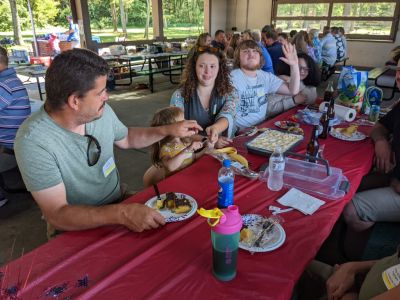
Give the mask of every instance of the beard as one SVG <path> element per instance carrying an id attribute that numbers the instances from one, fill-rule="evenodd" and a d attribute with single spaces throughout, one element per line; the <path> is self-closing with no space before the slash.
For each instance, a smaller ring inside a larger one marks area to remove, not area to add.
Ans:
<path id="1" fill-rule="evenodd" d="M 259 63 L 257 64 L 252 66 L 250 65 L 251 66 L 247 65 L 243 65 L 243 66 L 241 65 L 240 67 L 245 70 L 250 71 L 255 71 L 259 69 L 260 69 L 260 65 Z"/>

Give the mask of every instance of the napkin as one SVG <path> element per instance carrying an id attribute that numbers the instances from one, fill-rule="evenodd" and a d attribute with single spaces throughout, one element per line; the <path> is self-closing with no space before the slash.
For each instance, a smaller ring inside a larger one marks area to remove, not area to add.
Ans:
<path id="1" fill-rule="evenodd" d="M 326 202 L 307 194 L 295 188 L 291 188 L 287 193 L 277 200 L 280 204 L 287 206 L 292 207 L 298 210 L 307 215 L 312 215 L 316 211 Z"/>

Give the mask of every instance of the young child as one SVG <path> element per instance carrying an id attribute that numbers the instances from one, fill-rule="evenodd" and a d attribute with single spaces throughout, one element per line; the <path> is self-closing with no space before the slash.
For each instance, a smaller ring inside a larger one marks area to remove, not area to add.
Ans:
<path id="1" fill-rule="evenodd" d="M 143 177 L 144 187 L 150 186 L 186 167 L 193 163 L 197 159 L 203 155 L 207 150 L 215 146 L 203 138 L 204 141 L 196 141 L 195 138 L 180 138 L 169 136 L 151 146 L 152 153 L 151 155 L 152 165 L 146 172 Z M 168 107 L 158 110 L 155 114 L 151 123 L 152 127 L 172 124 L 184 120 L 184 113 L 179 107 Z M 195 153 L 195 151 L 200 149 L 203 148 L 200 152 Z"/>

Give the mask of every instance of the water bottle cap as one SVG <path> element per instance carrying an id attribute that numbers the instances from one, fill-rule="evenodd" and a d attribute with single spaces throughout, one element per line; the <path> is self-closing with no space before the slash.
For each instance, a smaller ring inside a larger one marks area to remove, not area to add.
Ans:
<path id="1" fill-rule="evenodd" d="M 229 167 L 231 166 L 231 161 L 228 159 L 224 159 L 223 162 L 223 166 L 228 168 Z"/>
<path id="2" fill-rule="evenodd" d="M 226 208 L 227 209 L 222 209 L 223 215 L 224 213 L 225 218 L 221 218 L 218 224 L 214 227 L 211 229 L 215 232 L 226 235 L 236 233 L 240 231 L 242 227 L 242 218 L 240 214 L 239 213 L 239 207 L 235 205 L 231 205 Z"/>

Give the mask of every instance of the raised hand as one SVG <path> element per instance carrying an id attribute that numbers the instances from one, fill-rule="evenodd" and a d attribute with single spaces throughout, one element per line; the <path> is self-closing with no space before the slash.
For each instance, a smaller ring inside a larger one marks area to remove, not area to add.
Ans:
<path id="1" fill-rule="evenodd" d="M 285 56 L 286 57 L 281 57 L 280 60 L 291 66 L 298 66 L 298 60 L 296 48 L 290 43 L 284 45 L 282 45 L 282 49 Z"/>

